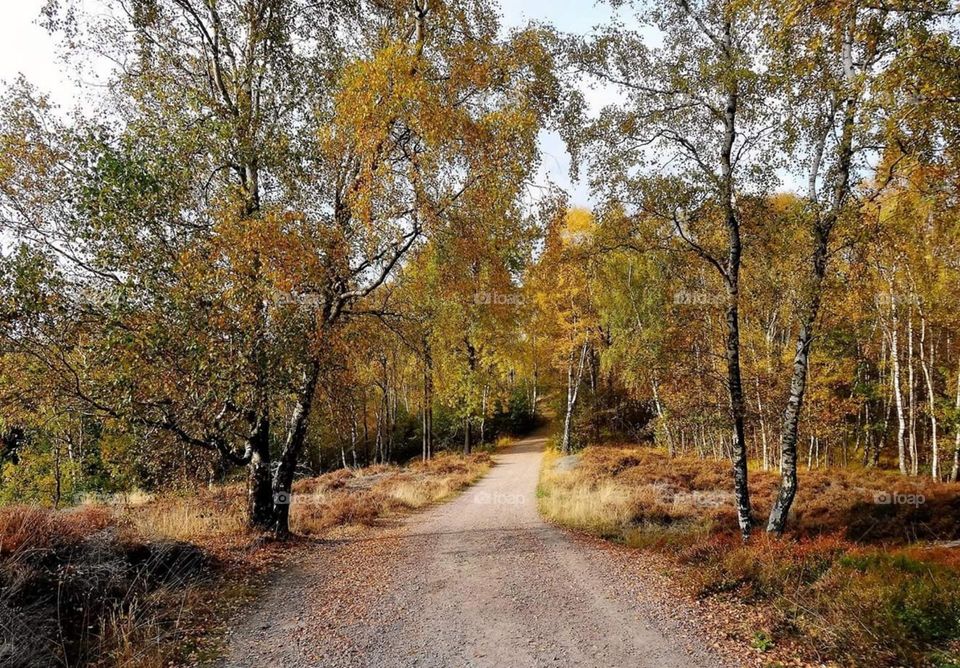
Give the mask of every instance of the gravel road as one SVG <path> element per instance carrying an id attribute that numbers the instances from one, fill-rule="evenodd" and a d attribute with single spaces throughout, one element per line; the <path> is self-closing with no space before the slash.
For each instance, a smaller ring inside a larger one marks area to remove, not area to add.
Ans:
<path id="1" fill-rule="evenodd" d="M 636 573 L 625 573 L 626 563 L 597 542 L 580 539 L 541 520 L 536 509 L 536 488 L 545 437 L 536 434 L 497 454 L 497 464 L 485 478 L 453 501 L 411 516 L 398 525 L 331 545 L 327 543 L 307 549 L 296 567 L 284 571 L 253 610 L 232 630 L 225 666 L 323 666 L 432 667 L 485 666 L 708 667 L 729 665 L 707 649 L 699 636 L 696 612 L 678 601 L 674 604 Z"/>

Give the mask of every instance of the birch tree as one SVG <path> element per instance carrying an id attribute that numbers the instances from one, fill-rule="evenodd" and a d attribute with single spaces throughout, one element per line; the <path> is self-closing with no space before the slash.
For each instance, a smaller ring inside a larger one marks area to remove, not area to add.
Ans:
<path id="1" fill-rule="evenodd" d="M 3 172 L 4 226 L 22 243 L 54 253 L 63 267 L 68 298 L 78 304 L 96 333 L 70 354 L 49 356 L 65 379 L 63 390 L 81 398 L 96 415 L 129 422 L 248 467 L 250 525 L 286 535 L 291 486 L 321 382 L 343 322 L 362 313 L 428 232 L 475 192 L 511 193 L 537 163 L 535 137 L 555 94 L 549 84 L 549 62 L 536 31 L 521 31 L 502 41 L 495 12 L 484 3 L 427 1 L 316 3 L 285 0 L 118 2 L 105 13 L 89 14 L 79 2 L 50 3 L 47 19 L 77 47 L 117 62 L 99 118 L 56 128 L 49 113 L 23 96 L 13 102 L 2 135 L 10 141 L 34 128 L 31 159 Z M 52 169 L 60 173 L 58 180 L 41 178 Z"/>
<path id="2" fill-rule="evenodd" d="M 756 10 L 749 2 L 678 2 L 618 3 L 635 10 L 639 24 L 655 27 L 659 34 L 655 46 L 639 32 L 610 24 L 588 39 L 570 41 L 569 54 L 571 67 L 578 75 L 594 79 L 619 91 L 623 103 L 608 105 L 590 124 L 571 127 L 568 134 L 576 152 L 585 156 L 594 189 L 629 213 L 655 218 L 662 223 L 659 237 L 640 241 L 649 247 L 681 246 L 703 260 L 719 276 L 723 286 L 725 307 L 724 349 L 733 458 L 733 477 L 739 528 L 748 537 L 754 524 L 749 498 L 745 428 L 746 407 L 741 367 L 740 327 L 741 269 L 743 250 L 740 199 L 751 191 L 762 192 L 771 185 L 773 138 L 778 126 L 776 105 L 771 105 Z"/>
<path id="3" fill-rule="evenodd" d="M 880 100 L 891 100 L 884 93 L 884 69 L 890 65 L 889 52 L 897 45 L 903 45 L 911 30 L 923 30 L 938 8 L 887 7 L 852 0 L 824 6 L 814 2 L 786 3 L 778 7 L 778 16 L 784 17 L 776 33 L 786 95 L 794 112 L 791 122 L 796 132 L 796 148 L 807 175 L 807 200 L 811 240 L 810 261 L 803 298 L 797 313 L 800 329 L 797 337 L 788 398 L 782 415 L 781 444 L 783 463 L 780 490 L 769 515 L 767 531 L 781 534 L 797 490 L 796 456 L 798 428 L 806 388 L 810 357 L 830 254 L 831 237 L 838 223 L 849 213 L 858 174 L 864 167 L 865 153 L 883 142 L 881 120 L 897 116 L 897 104 L 877 108 Z M 898 163 L 894 160 L 886 165 L 886 173 L 878 174 L 877 182 L 882 186 Z M 907 387 L 912 396 L 913 382 Z M 911 447 L 914 466 L 917 459 Z"/>

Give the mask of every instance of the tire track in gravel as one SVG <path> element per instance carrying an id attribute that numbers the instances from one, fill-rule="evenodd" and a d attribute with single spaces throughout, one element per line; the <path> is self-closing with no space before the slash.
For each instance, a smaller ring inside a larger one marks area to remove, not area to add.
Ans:
<path id="1" fill-rule="evenodd" d="M 644 588 L 644 579 L 595 541 L 583 540 L 544 522 L 537 513 L 536 488 L 546 437 L 540 433 L 496 454 L 497 465 L 482 480 L 452 501 L 411 516 L 397 526 L 372 530 L 352 539 L 306 548 L 295 566 L 285 571 L 231 634 L 225 666 L 275 667 L 352 666 L 447 668 L 462 666 L 567 666 L 688 668 L 730 665 L 705 647 L 694 609 Z"/>

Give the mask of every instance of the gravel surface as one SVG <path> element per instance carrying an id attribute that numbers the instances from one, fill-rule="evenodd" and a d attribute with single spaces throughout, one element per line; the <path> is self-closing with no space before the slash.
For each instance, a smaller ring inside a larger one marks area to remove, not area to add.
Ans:
<path id="1" fill-rule="evenodd" d="M 395 526 L 375 529 L 340 541 L 306 545 L 293 566 L 280 573 L 264 595 L 233 627 L 224 666 L 384 666 L 456 667 L 479 666 L 711 667 L 731 664 L 710 650 L 699 627 L 696 609 L 665 594 L 657 575 L 645 576 L 622 552 L 546 524 L 536 512 L 536 488 L 545 437 L 537 434 L 496 455 L 497 464 L 483 480 L 452 501 L 412 516 Z"/>

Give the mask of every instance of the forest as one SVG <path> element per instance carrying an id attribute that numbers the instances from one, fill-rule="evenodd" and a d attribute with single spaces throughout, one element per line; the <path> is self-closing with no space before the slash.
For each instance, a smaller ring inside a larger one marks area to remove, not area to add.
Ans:
<path id="1" fill-rule="evenodd" d="M 536 492 L 541 513 L 551 522 L 722 573 L 710 587 L 774 602 L 792 584 L 805 597 L 828 569 L 875 557 L 892 570 L 899 550 L 930 549 L 906 589 L 933 572 L 922 602 L 862 623 L 863 645 L 808 630 L 797 608 L 833 619 L 811 599 L 745 636 L 758 657 L 774 646 L 813 665 L 956 665 L 960 635 L 960 301 L 960 5 L 948 0 L 616 0 L 581 33 L 565 32 L 543 19 L 508 28 L 494 0 L 97 0 L 48 0 L 37 15 L 71 69 L 104 73 L 69 110 L 24 77 L 6 83 L 0 95 L 0 623 L 12 665 L 146 665 L 143 655 L 117 653 L 122 633 L 102 619 L 50 651 L 14 642 L 32 596 L 23 564 L 53 592 L 64 591 L 62 566 L 30 561 L 31 550 L 50 545 L 71 560 L 89 537 L 133 511 L 218 499 L 232 509 L 216 550 L 196 536 L 163 533 L 250 574 L 251 540 L 271 555 L 303 549 L 302 536 L 440 502 L 481 477 L 511 439 L 545 430 L 552 435 Z M 376 512 L 351 497 L 341 515 L 306 520 L 295 499 L 316 489 L 339 489 L 373 470 Z M 589 202 L 543 176 L 546 134 L 561 138 Z M 775 560 L 780 540 L 794 560 L 820 555 L 783 578 L 733 572 L 738 557 Z M 639 495 L 655 482 L 672 494 L 719 494 L 689 510 Z M 91 603 L 83 619 L 130 605 L 129 597 Z M 169 623 L 158 620 L 149 637 L 168 639 Z M 852 602 L 836 618 L 859 615 Z"/>

